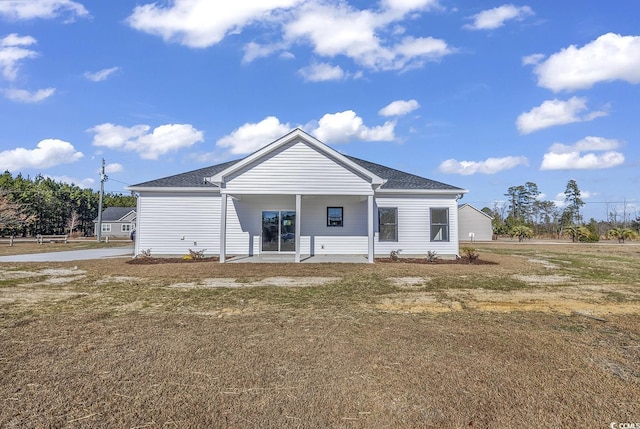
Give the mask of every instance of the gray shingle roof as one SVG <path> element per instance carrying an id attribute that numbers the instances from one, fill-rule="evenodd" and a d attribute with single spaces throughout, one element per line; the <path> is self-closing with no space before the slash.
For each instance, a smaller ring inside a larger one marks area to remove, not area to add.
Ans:
<path id="1" fill-rule="evenodd" d="M 134 187 L 161 187 L 192 188 L 217 188 L 217 186 L 203 180 L 212 176 L 238 162 L 238 160 L 235 160 L 224 163 L 187 172 L 142 183 L 131 186 Z"/>
<path id="2" fill-rule="evenodd" d="M 381 186 L 381 189 L 419 190 L 443 190 L 462 191 L 462 189 L 451 185 L 425 178 L 381 165 L 350 156 L 346 156 L 352 161 L 371 172 L 386 180 L 385 184 Z"/>
<path id="3" fill-rule="evenodd" d="M 128 214 L 132 211 L 136 211 L 136 207 L 109 207 L 103 211 L 102 216 L 102 222 L 106 221 L 111 222 L 117 221 Z M 98 222 L 98 218 L 94 218 L 94 222 Z"/>
<path id="4" fill-rule="evenodd" d="M 347 156 L 350 160 L 374 174 L 388 181 L 380 189 L 417 190 L 442 190 L 463 191 L 460 188 L 422 177 L 353 157 Z M 132 187 L 165 187 L 169 188 L 173 187 L 180 188 L 216 188 L 217 186 L 204 181 L 204 177 L 210 177 L 220 172 L 238 162 L 238 160 L 228 162 L 188 172 L 133 185 Z"/>

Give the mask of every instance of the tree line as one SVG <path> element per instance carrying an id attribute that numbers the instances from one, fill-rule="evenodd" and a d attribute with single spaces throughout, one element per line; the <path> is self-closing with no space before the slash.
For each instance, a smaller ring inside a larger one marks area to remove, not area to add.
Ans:
<path id="1" fill-rule="evenodd" d="M 98 215 L 99 197 L 99 192 L 77 186 L 77 185 L 60 182 L 38 175 L 33 178 L 23 177 L 20 173 L 14 177 L 10 172 L 6 171 L 0 177 L 0 235 L 33 236 L 40 234 L 69 234 L 76 233 L 87 236 L 93 235 L 94 226 L 93 221 Z M 103 197 L 103 208 L 112 207 L 136 207 L 136 197 L 119 193 L 105 193 Z"/>
<path id="2" fill-rule="evenodd" d="M 481 210 L 491 216 L 494 234 L 517 236 L 520 240 L 537 236 L 545 236 L 558 238 L 562 236 L 568 236 L 574 241 L 584 241 L 591 242 L 598 241 L 602 235 L 621 240 L 637 238 L 640 233 L 640 216 L 628 222 L 625 216 L 619 223 L 617 213 L 612 212 L 606 221 L 597 221 L 593 218 L 585 221 L 580 210 L 585 204 L 581 197 L 581 193 L 576 181 L 572 179 L 567 182 L 563 207 L 561 209 L 554 201 L 546 201 L 539 198 L 541 194 L 536 183 L 527 181 L 524 185 L 510 186 L 505 194 L 507 198 L 506 203 L 496 202 L 493 209 L 486 207 Z"/>

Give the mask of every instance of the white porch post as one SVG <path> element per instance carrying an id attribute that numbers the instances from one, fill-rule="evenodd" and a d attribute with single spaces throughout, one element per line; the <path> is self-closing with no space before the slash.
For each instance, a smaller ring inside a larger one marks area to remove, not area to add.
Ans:
<path id="1" fill-rule="evenodd" d="M 220 226 L 220 241 L 219 260 L 220 264 L 225 262 L 226 250 L 226 225 L 227 203 L 227 193 L 221 195 L 221 203 Z"/>
<path id="2" fill-rule="evenodd" d="M 368 199 L 368 263 L 374 263 L 374 196 L 369 194 Z"/>
<path id="3" fill-rule="evenodd" d="M 300 245 L 301 220 L 301 195 L 296 193 L 295 202 L 296 211 L 295 234 L 295 262 L 299 263 L 301 258 L 300 257 L 301 252 Z"/>

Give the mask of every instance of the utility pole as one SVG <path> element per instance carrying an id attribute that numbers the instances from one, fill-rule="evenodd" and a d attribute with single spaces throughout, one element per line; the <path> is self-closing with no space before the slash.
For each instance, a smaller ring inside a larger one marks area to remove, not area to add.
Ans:
<path id="1" fill-rule="evenodd" d="M 102 212 L 104 189 L 104 183 L 108 178 L 105 173 L 105 161 L 103 157 L 100 178 L 101 185 L 100 188 L 99 200 L 98 215 L 97 236 L 97 242 L 99 243 L 101 242 L 102 228 Z"/>

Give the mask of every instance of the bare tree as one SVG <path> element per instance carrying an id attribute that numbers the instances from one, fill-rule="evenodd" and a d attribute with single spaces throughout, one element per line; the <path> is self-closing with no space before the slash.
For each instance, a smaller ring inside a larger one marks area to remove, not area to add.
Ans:
<path id="1" fill-rule="evenodd" d="M 79 215 L 77 211 L 73 210 L 71 213 L 69 218 L 68 218 L 66 226 L 70 235 L 72 234 L 78 225 L 79 217 Z"/>

